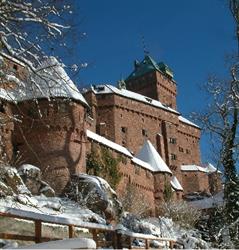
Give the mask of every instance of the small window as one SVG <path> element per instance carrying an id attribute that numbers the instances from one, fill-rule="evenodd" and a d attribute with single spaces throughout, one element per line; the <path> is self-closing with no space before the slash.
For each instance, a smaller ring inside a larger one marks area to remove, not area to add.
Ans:
<path id="1" fill-rule="evenodd" d="M 190 150 L 186 149 L 186 154 L 190 154 Z"/>
<path id="2" fill-rule="evenodd" d="M 179 147 L 179 152 L 184 152 L 184 149 L 181 147 Z"/>
<path id="3" fill-rule="evenodd" d="M 126 133 L 127 132 L 127 128 L 125 127 L 121 127 L 121 131 L 122 133 Z"/>
<path id="4" fill-rule="evenodd" d="M 147 137 L 148 135 L 147 130 L 146 129 L 142 129 L 142 135 Z"/>
<path id="5" fill-rule="evenodd" d="M 169 142 L 172 144 L 176 144 L 176 138 L 169 138 Z"/>
<path id="6" fill-rule="evenodd" d="M 174 154 L 171 154 L 171 160 L 176 160 L 177 158 L 178 157 Z"/>
<path id="7" fill-rule="evenodd" d="M 6 112 L 5 109 L 5 105 L 2 103 L 0 103 L 0 111 L 1 113 L 5 113 Z"/>
<path id="8" fill-rule="evenodd" d="M 13 68 L 16 72 L 18 69 L 18 65 L 14 64 L 13 67 Z"/>

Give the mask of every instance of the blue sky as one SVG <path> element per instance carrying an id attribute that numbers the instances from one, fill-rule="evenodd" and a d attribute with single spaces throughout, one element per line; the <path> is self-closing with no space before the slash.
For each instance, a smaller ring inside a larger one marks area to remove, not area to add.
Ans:
<path id="1" fill-rule="evenodd" d="M 75 45 L 77 49 L 73 51 L 75 57 L 83 62 L 89 62 L 89 67 L 81 71 L 77 79 L 79 85 L 102 83 L 109 83 L 114 84 L 121 78 L 126 78 L 131 72 L 133 68 L 133 62 L 136 58 L 140 60 L 144 57 L 142 41 L 142 36 L 144 36 L 145 43 L 152 57 L 157 61 L 163 61 L 173 69 L 178 86 L 177 109 L 188 118 L 191 112 L 201 110 L 206 105 L 205 96 L 200 87 L 210 74 L 225 75 L 225 57 L 236 51 L 236 42 L 234 32 L 235 28 L 233 20 L 228 9 L 227 0 L 149 0 L 145 1 L 139 0 L 123 0 L 119 1 L 105 0 L 78 0 L 79 32 L 86 32 L 85 38 L 77 41 Z M 203 136 L 201 145 L 203 161 L 211 157 L 208 148 L 208 138 Z"/>

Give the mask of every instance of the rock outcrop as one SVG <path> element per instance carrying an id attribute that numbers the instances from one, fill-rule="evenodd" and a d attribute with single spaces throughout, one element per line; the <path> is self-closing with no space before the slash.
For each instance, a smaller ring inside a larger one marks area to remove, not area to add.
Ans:
<path id="1" fill-rule="evenodd" d="M 21 165 L 21 167 L 17 169 L 13 167 L 4 165 L 0 165 L 0 197 L 4 197 L 9 196 L 18 195 L 20 200 L 27 196 L 38 195 L 44 194 L 45 196 L 50 197 L 56 196 L 54 190 L 45 182 L 41 180 L 41 173 L 40 169 L 34 166 L 27 164 Z"/>
<path id="2" fill-rule="evenodd" d="M 94 212 L 104 216 L 108 222 L 118 221 L 121 215 L 122 211 L 122 206 L 117 197 L 115 192 L 105 180 L 99 177 L 85 174 L 78 175 L 73 175 L 70 184 L 69 182 L 65 191 L 65 195 L 69 198 L 77 202 L 82 206 L 88 208 Z"/>
<path id="3" fill-rule="evenodd" d="M 33 195 L 38 195 L 43 194 L 48 197 L 51 197 L 55 196 L 55 191 L 44 181 L 40 178 L 42 177 L 41 170 L 35 166 L 28 164 L 24 164 L 18 168 L 18 171 L 22 179 L 27 187 Z"/>

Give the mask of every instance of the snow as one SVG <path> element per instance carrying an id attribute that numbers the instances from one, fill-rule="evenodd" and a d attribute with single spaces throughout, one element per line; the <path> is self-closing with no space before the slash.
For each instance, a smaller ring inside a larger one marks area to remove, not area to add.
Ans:
<path id="1" fill-rule="evenodd" d="M 123 89 L 119 89 L 116 87 L 111 85 L 106 84 L 102 85 L 92 86 L 92 91 L 96 94 L 108 94 L 113 93 L 122 96 L 148 104 L 174 113 L 179 114 L 177 111 L 167 106 L 162 104 L 160 101 L 152 99 L 143 95 L 127 90 L 122 88 Z"/>
<path id="2" fill-rule="evenodd" d="M 221 173 L 221 172 L 214 167 L 211 163 L 209 163 L 203 166 L 203 167 L 195 165 L 182 165 L 181 168 L 182 171 L 198 171 L 202 172 L 207 173 L 209 174 L 214 172 Z"/>
<path id="3" fill-rule="evenodd" d="M 173 176 L 171 181 L 170 182 L 173 188 L 178 191 L 183 191 L 183 189 L 181 185 L 176 177 L 177 176 Z"/>
<path id="4" fill-rule="evenodd" d="M 83 173 L 78 176 L 81 176 L 85 179 L 91 180 L 86 182 L 92 182 L 96 184 L 99 188 L 99 189 L 103 190 L 107 190 L 108 188 L 113 194 L 117 194 L 116 193 L 110 186 L 107 181 L 102 178 L 98 176 L 92 176 L 87 174 L 83 174 Z"/>
<path id="5" fill-rule="evenodd" d="M 200 128 L 199 126 L 185 118 L 182 116 L 180 116 L 178 117 L 179 121 L 180 121 L 184 123 L 188 124 L 195 127 Z"/>
<path id="6" fill-rule="evenodd" d="M 149 141 L 149 151 L 150 152 L 146 153 L 150 155 L 141 158 L 139 157 L 135 157 L 130 153 L 128 149 L 95 133 L 87 129 L 86 133 L 88 138 L 89 138 L 116 151 L 130 157 L 132 162 L 140 166 L 153 172 L 159 172 L 159 171 L 163 172 L 167 172 L 171 173 L 170 169 L 167 166 L 151 143 Z M 153 156 L 152 160 L 151 156 Z"/>
<path id="7" fill-rule="evenodd" d="M 212 172 L 223 173 L 220 171 L 216 168 L 210 163 L 205 164 L 204 166 L 206 169 L 208 173 L 214 173 Z"/>
<path id="8" fill-rule="evenodd" d="M 208 173 L 208 170 L 206 168 L 195 165 L 181 165 L 181 170 L 184 171 L 198 171 Z"/>
<path id="9" fill-rule="evenodd" d="M 32 245 L 21 247 L 18 248 L 22 249 L 20 248 L 29 249 L 96 249 L 96 244 L 94 240 L 86 238 L 71 238 L 73 239 L 68 239 L 53 241 L 46 242 Z"/>
<path id="10" fill-rule="evenodd" d="M 33 206 L 28 203 L 26 204 L 22 204 L 16 201 L 12 197 L 8 197 L 4 199 L 0 199 L 0 213 L 5 213 L 26 218 L 31 219 L 36 219 L 55 224 L 69 225 L 69 224 L 77 226 L 84 228 L 93 228 L 95 227 L 110 230 L 112 229 L 112 226 L 108 226 L 103 218 L 89 210 L 81 207 L 76 203 L 68 199 L 64 199 L 56 197 L 51 198 L 43 196 L 35 196 L 30 198 L 38 202 Z M 97 223 L 93 223 L 88 221 L 97 221 Z M 61 207 L 60 211 L 56 209 Z"/>
<path id="11" fill-rule="evenodd" d="M 37 167 L 30 164 L 25 164 L 21 165 L 18 169 L 18 172 L 20 175 L 30 171 L 35 171 L 40 172 L 40 169 Z"/>
<path id="12" fill-rule="evenodd" d="M 203 199 L 191 201 L 187 203 L 191 204 L 190 205 L 200 209 L 207 209 L 223 205 L 223 191 L 220 192 L 211 197 L 207 197 Z"/>
<path id="13" fill-rule="evenodd" d="M 0 55 L 18 64 L 24 67 L 26 66 L 21 62 L 15 58 L 3 52 L 0 52 Z"/>
<path id="14" fill-rule="evenodd" d="M 22 90 L 25 91 L 24 95 L 19 96 L 18 101 L 22 101 L 37 98 L 61 97 L 70 98 L 81 102 L 85 105 L 88 106 L 86 101 L 79 91 L 76 86 L 71 80 L 65 71 L 62 66 L 55 57 L 50 57 L 43 62 L 40 67 L 36 69 L 36 73 L 33 73 L 31 77 L 32 83 L 27 85 L 29 87 Z"/>
<path id="15" fill-rule="evenodd" d="M 106 138 L 99 135 L 89 130 L 87 130 L 86 133 L 88 138 L 89 138 L 110 148 L 127 156 L 131 158 L 133 157 L 131 153 L 124 147 L 114 142 L 107 139 Z"/>
<path id="16" fill-rule="evenodd" d="M 152 168 L 150 164 L 135 157 L 134 156 L 131 160 L 132 162 L 140 166 L 153 172 L 155 171 L 154 168 Z"/>
<path id="17" fill-rule="evenodd" d="M 15 99 L 15 97 L 11 94 L 13 93 L 9 93 L 11 92 L 4 90 L 6 89 L 0 88 L 0 99 L 6 100 L 9 101 L 14 101 Z"/>
<path id="18" fill-rule="evenodd" d="M 148 139 L 144 144 L 140 151 L 140 152 L 135 156 L 141 160 L 146 162 L 149 163 L 154 170 L 154 172 L 166 172 L 172 174 L 171 170 L 168 167 L 161 157 L 157 151 Z"/>

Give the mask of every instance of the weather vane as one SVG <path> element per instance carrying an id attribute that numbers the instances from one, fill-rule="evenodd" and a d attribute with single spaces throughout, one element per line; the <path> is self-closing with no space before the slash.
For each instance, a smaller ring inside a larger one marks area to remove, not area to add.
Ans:
<path id="1" fill-rule="evenodd" d="M 142 35 L 141 40 L 142 38 L 142 43 L 144 55 L 148 55 L 149 54 L 149 50 L 147 48 L 145 41 L 144 35 Z"/>

